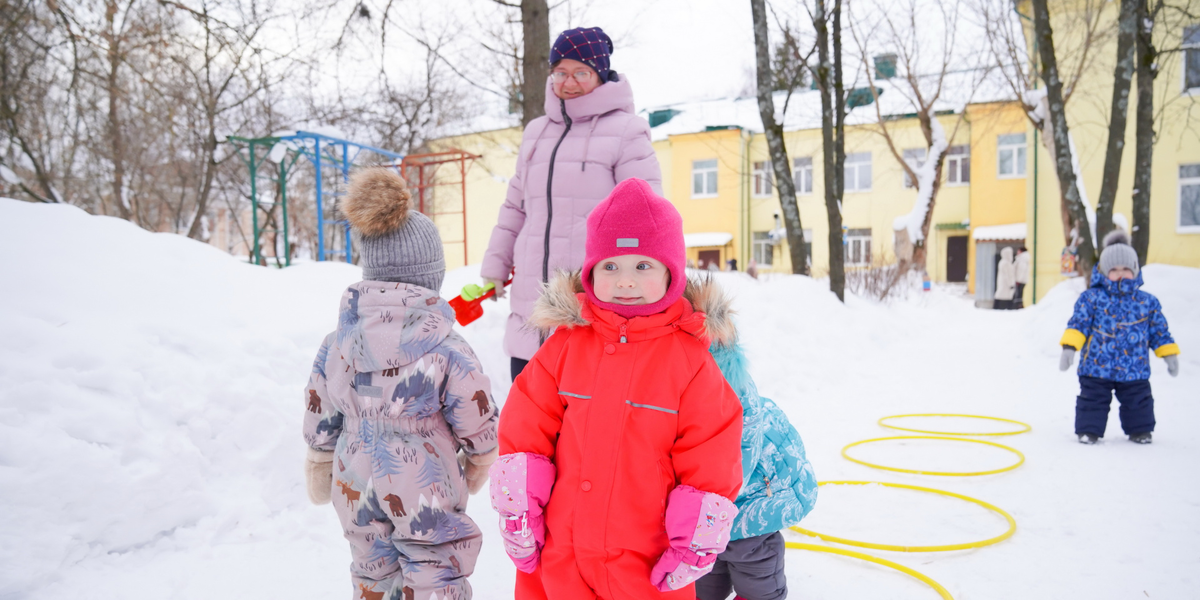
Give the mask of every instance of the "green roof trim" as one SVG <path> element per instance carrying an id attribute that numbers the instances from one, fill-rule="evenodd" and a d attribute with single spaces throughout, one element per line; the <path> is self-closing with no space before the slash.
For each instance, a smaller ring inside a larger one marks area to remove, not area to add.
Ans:
<path id="1" fill-rule="evenodd" d="M 968 225 L 960 222 L 954 222 L 950 223 L 940 223 L 935 226 L 936 230 L 966 230 L 970 227 Z"/>

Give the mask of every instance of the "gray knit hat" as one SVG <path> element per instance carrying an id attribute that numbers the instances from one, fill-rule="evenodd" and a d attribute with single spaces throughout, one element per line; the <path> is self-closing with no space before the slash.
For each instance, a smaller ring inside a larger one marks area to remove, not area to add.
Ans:
<path id="1" fill-rule="evenodd" d="M 1139 263 L 1136 251 L 1130 244 L 1130 237 L 1123 229 L 1117 228 L 1106 235 L 1103 241 L 1103 249 L 1099 261 L 1099 268 L 1102 275 L 1107 275 L 1113 268 L 1129 268 L 1136 276 L 1139 271 Z"/>
<path id="2" fill-rule="evenodd" d="M 443 248 L 438 229 L 431 219 L 417 211 L 410 210 L 410 194 L 402 177 L 391 168 L 371 168 L 357 172 L 351 177 L 348 192 L 340 208 L 348 220 L 359 248 L 364 280 L 369 280 L 407 283 L 439 291 L 445 274 Z"/>

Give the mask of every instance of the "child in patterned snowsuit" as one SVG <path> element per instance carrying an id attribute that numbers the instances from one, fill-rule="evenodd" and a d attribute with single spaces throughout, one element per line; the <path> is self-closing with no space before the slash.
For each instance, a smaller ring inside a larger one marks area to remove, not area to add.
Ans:
<path id="1" fill-rule="evenodd" d="M 803 442 L 786 416 L 771 399 L 760 396 L 750 375 L 744 353 L 738 343 L 712 344 L 711 353 L 726 379 L 741 399 L 743 411 L 742 459 L 743 485 L 736 502 L 738 512 L 726 551 L 719 556 L 712 572 L 696 582 L 697 598 L 701 600 L 725 600 L 733 590 L 741 600 L 779 600 L 788 596 L 784 564 L 784 541 L 781 530 L 796 524 L 815 507 L 818 490 L 816 477 L 806 457 Z"/>
<path id="2" fill-rule="evenodd" d="M 723 310 L 708 312 L 721 303 L 721 293 L 712 282 L 687 282 L 681 217 L 668 201 L 658 196 L 644 180 L 625 179 L 589 214 L 583 275 L 561 274 L 550 282 L 530 317 L 549 337 L 514 382 L 500 418 L 500 458 L 491 469 L 492 504 L 500 514 L 505 548 L 517 567 L 516 600 L 559 600 L 694 599 L 693 581 L 710 571 L 717 555 L 724 550 L 738 510 L 732 502 L 741 486 L 742 405 L 708 352 L 709 341 L 730 342 L 732 328 Z"/>
<path id="3" fill-rule="evenodd" d="M 451 328 L 455 318 L 452 308 L 438 296 L 444 271 L 441 241 L 433 221 L 408 207 L 409 194 L 402 179 L 391 169 L 370 169 L 354 176 L 342 207 L 359 242 L 364 280 L 351 286 L 342 296 L 338 329 L 327 336 L 318 353 L 305 394 L 304 438 L 310 448 L 306 468 L 310 498 L 317 504 L 333 502 L 352 552 L 351 574 L 353 598 L 368 600 L 470 599 L 472 593 L 467 578 L 473 571 L 482 541 L 480 530 L 465 512 L 468 495 L 481 489 L 497 451 L 497 412 L 490 395 L 490 383 L 468 343 Z"/>
<path id="4" fill-rule="evenodd" d="M 1178 347 L 1172 339 L 1159 300 L 1154 296 L 1139 289 L 1143 282 L 1136 252 L 1129 244 L 1128 234 L 1118 228 L 1106 236 L 1100 260 L 1092 275 L 1089 289 L 1080 296 L 1061 342 L 1063 350 L 1059 368 L 1064 371 L 1069 368 L 1077 351 L 1082 351 L 1078 369 L 1081 391 L 1077 399 L 1075 429 L 1080 443 L 1093 444 L 1104 435 L 1111 398 L 1114 392 L 1120 404 L 1119 414 L 1122 428 L 1132 442 L 1147 444 L 1151 442 L 1155 423 L 1150 382 L 1149 350 L 1166 361 L 1171 377 L 1179 374 Z"/>

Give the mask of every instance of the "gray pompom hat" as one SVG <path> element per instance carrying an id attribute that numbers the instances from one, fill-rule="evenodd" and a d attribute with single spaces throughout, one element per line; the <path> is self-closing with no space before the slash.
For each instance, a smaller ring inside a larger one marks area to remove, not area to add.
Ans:
<path id="1" fill-rule="evenodd" d="M 1099 261 L 1099 267 L 1101 274 L 1106 275 L 1114 268 L 1128 268 L 1135 276 L 1139 273 L 1140 267 L 1136 251 L 1130 244 L 1130 237 L 1124 230 L 1117 228 L 1106 235 L 1103 241 L 1103 249 Z"/>
<path id="2" fill-rule="evenodd" d="M 392 168 L 377 167 L 362 170 L 352 176 L 347 194 L 341 205 L 341 211 L 349 222 L 359 249 L 364 280 L 370 280 L 407 283 L 439 291 L 445 274 L 445 266 L 442 242 L 436 225 L 425 215 L 411 209 L 411 195 L 403 178 Z"/>

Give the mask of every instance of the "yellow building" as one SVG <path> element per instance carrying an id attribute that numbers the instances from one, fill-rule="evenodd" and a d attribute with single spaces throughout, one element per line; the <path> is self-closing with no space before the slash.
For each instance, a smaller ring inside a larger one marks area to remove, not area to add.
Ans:
<path id="1" fill-rule="evenodd" d="M 991 306 L 998 252 L 1005 246 L 1027 246 L 1034 256 L 1034 278 L 1026 289 L 1025 303 L 1033 303 L 1063 278 L 1058 269 L 1064 242 L 1057 181 L 1052 162 L 1020 103 L 1007 98 L 1003 85 L 961 99 L 967 76 L 949 86 L 938 119 L 950 140 L 927 243 L 927 272 L 935 282 L 965 282 L 980 306 Z M 754 98 L 732 98 L 659 107 L 641 112 L 650 122 L 666 195 L 683 215 L 689 261 L 699 267 L 727 268 L 732 259 L 742 271 L 754 259 L 760 272 L 791 273 L 790 256 L 782 229 L 781 208 Z M 1156 84 L 1163 114 L 1155 147 L 1149 261 L 1200 267 L 1200 137 L 1186 134 L 1192 93 L 1200 93 L 1200 71 L 1185 79 L 1180 57 L 1200 52 L 1200 29 L 1189 26 L 1175 33 L 1174 44 L 1186 35 L 1198 45 L 1164 57 Z M 912 210 L 917 194 L 880 133 L 873 105 L 852 109 L 846 129 L 846 188 L 842 204 L 844 253 L 848 270 L 894 262 L 894 221 Z M 511 128 L 440 139 L 430 144 L 432 150 L 460 149 L 480 156 L 467 172 L 465 214 L 446 214 L 435 218 L 447 241 L 464 238 L 446 245 L 448 268 L 481 262 L 516 162 L 521 130 Z M 823 276 L 828 268 L 828 225 L 824 198 L 819 101 L 816 91 L 802 91 L 793 96 L 784 119 L 785 138 L 797 188 L 797 199 L 814 276 Z M 1097 60 L 1067 108 L 1088 198 L 1094 203 L 1098 196 L 1107 130 L 1107 99 L 1111 95 L 1112 61 Z M 891 81 L 874 81 L 881 91 L 880 109 L 897 148 L 914 163 L 924 159 L 925 141 L 901 91 L 890 91 Z M 1116 213 L 1130 216 L 1136 106 L 1131 103 Z M 1116 52 L 1105 46 L 1096 54 L 1106 58 Z M 1104 8 L 1115 19 L 1116 5 Z M 448 202 L 462 202 L 448 193 Z"/>
<path id="2" fill-rule="evenodd" d="M 1200 64 L 1200 23 L 1167 22 L 1169 16 L 1156 26 L 1155 38 L 1160 48 L 1183 48 L 1180 52 L 1163 53 L 1158 56 L 1159 73 L 1155 79 L 1156 142 L 1153 151 L 1153 172 L 1151 178 L 1150 233 L 1147 262 L 1200 267 L 1200 137 L 1196 136 L 1190 119 L 1196 96 L 1200 94 L 1200 71 L 1185 72 L 1184 63 Z M 1098 200 L 1106 152 L 1116 42 L 1114 34 L 1093 50 L 1096 59 L 1083 75 L 1066 108 L 1068 124 L 1078 156 L 1084 190 L 1093 207 Z M 1053 160 L 1039 138 L 1033 143 L 1035 130 L 1029 126 L 1031 160 L 1026 192 L 1026 219 L 1031 230 L 1037 232 L 1033 249 L 1036 259 L 1036 277 L 1028 292 L 1040 298 L 1065 277 L 1060 271 L 1060 258 L 1065 245 L 1059 187 Z M 1137 97 L 1136 76 L 1130 94 L 1125 142 L 1114 212 L 1132 224 L 1132 192 L 1134 175 Z M 1052 26 L 1056 32 L 1067 28 L 1058 26 L 1069 11 L 1083 9 L 1078 2 L 1056 2 L 1051 5 Z M 1119 3 L 1109 3 L 1102 6 L 1100 28 L 1111 27 L 1118 17 Z M 1022 3 L 1021 12 L 1032 15 L 1028 2 Z M 1026 37 L 1032 44 L 1032 28 L 1027 26 Z M 1055 39 L 1056 45 L 1075 41 Z"/>

